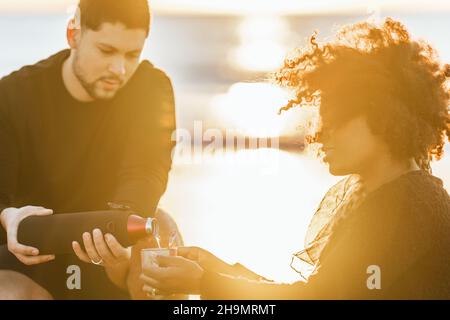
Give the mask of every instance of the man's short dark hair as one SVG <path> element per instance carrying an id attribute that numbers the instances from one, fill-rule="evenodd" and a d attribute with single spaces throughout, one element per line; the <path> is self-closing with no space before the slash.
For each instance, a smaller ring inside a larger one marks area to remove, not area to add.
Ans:
<path id="1" fill-rule="evenodd" d="M 81 27 L 86 27 L 94 31 L 98 30 L 103 23 L 123 23 L 127 28 L 134 29 L 144 29 L 148 37 L 150 25 L 150 12 L 148 0 L 79 0 L 80 19 Z"/>

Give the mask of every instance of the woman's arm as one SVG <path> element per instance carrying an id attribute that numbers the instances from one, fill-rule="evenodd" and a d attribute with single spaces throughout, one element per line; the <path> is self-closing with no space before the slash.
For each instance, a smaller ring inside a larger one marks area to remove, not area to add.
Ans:
<path id="1" fill-rule="evenodd" d="M 181 248 L 181 253 L 187 257 L 180 256 L 176 257 L 160 256 L 156 259 L 157 265 L 144 269 L 140 279 L 149 286 L 163 292 L 193 294 L 199 294 L 205 299 L 308 299 L 314 297 L 313 287 L 307 286 L 301 282 L 290 284 L 278 284 L 264 280 L 262 277 L 238 264 L 232 266 L 224 262 L 205 250 L 193 247 L 195 248 Z"/>
<path id="2" fill-rule="evenodd" d="M 272 280 L 270 280 L 256 273 L 239 263 L 235 263 L 235 264 L 230 266 L 229 272 L 224 274 L 237 277 L 242 277 L 251 280 L 263 280 L 268 282 L 272 282 Z"/>
<path id="3" fill-rule="evenodd" d="M 219 300 L 280 300 L 303 299 L 312 299 L 317 298 L 311 287 L 302 282 L 298 282 L 291 284 L 286 284 L 270 282 L 262 280 L 253 280 L 241 277 L 234 277 L 229 275 L 206 271 L 201 279 L 200 291 L 202 299 Z"/>

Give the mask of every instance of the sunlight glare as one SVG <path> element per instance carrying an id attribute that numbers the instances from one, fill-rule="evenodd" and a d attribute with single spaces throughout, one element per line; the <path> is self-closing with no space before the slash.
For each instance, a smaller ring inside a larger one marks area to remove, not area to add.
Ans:
<path id="1" fill-rule="evenodd" d="M 215 96 L 212 101 L 212 107 L 216 109 L 218 116 L 226 122 L 230 122 L 229 126 L 243 131 L 242 133 L 257 137 L 270 137 L 279 136 L 284 126 L 286 119 L 281 115 L 277 115 L 278 109 L 287 102 L 289 96 L 287 92 L 278 86 L 268 83 L 236 83 L 231 86 L 227 93 Z"/>
<path id="2" fill-rule="evenodd" d="M 281 66 L 285 56 L 286 49 L 282 42 L 286 37 L 288 30 L 287 24 L 282 18 L 274 16 L 252 16 L 244 19 L 239 28 L 239 34 L 241 43 L 239 47 L 232 51 L 230 57 L 230 61 L 236 66 L 245 70 L 254 71 L 272 71 Z"/>

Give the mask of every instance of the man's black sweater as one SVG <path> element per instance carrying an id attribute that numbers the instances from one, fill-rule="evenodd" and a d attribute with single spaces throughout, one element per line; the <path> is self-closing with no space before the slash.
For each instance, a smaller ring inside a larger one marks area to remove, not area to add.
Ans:
<path id="1" fill-rule="evenodd" d="M 70 51 L 64 50 L 34 65 L 24 67 L 0 80 L 0 211 L 8 207 L 21 207 L 27 205 L 35 205 L 53 209 L 55 214 L 62 213 L 108 209 L 107 202 L 123 203 L 142 215 L 153 215 L 159 200 L 166 188 L 171 162 L 172 141 L 171 135 L 175 128 L 174 94 L 169 78 L 147 61 L 143 61 L 129 82 L 111 100 L 97 101 L 85 103 L 74 99 L 67 90 L 62 80 L 62 66 Z M 0 227 L 0 236 L 5 242 L 5 231 Z"/>

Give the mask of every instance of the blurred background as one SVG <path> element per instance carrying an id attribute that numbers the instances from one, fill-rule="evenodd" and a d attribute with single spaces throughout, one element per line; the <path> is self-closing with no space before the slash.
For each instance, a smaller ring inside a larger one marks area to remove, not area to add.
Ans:
<path id="1" fill-rule="evenodd" d="M 288 98 L 285 92 L 267 82 L 268 74 L 280 66 L 286 54 L 297 47 L 305 45 L 307 38 L 317 29 L 319 33 L 319 40 L 327 40 L 340 25 L 368 19 L 377 20 L 390 16 L 403 22 L 413 36 L 426 39 L 439 51 L 442 61 L 450 63 L 450 44 L 448 34 L 450 5 L 449 1 L 385 0 L 379 1 L 357 0 L 150 0 L 153 12 L 152 31 L 143 56 L 168 73 L 172 80 L 175 88 L 178 127 L 198 137 L 212 129 L 253 138 L 279 138 L 279 148 L 261 148 L 250 150 L 234 150 L 234 144 L 224 152 L 213 152 L 205 146 L 205 142 L 181 141 L 182 150 L 176 152 L 167 192 L 161 200 L 160 206 L 170 211 L 179 224 L 187 245 L 198 245 L 210 250 L 228 262 L 240 262 L 266 277 L 279 281 L 294 281 L 300 278 L 289 266 L 291 254 L 303 248 L 304 235 L 310 219 L 324 194 L 339 178 L 329 176 L 326 165 L 304 152 L 301 141 L 304 133 L 302 124 L 312 116 L 309 110 L 293 110 L 278 116 L 277 111 Z M 26 64 L 32 64 L 66 47 L 65 28 L 78 0 L 0 0 L 0 78 Z M 448 190 L 450 183 L 450 149 L 447 143 L 444 159 L 432 165 L 434 174 L 442 178 Z"/>

